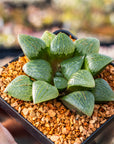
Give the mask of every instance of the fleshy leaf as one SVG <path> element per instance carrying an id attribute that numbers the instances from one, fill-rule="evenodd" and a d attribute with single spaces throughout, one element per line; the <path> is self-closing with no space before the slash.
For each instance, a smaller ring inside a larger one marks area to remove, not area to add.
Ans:
<path id="1" fill-rule="evenodd" d="M 65 60 L 59 65 L 61 65 L 61 69 L 62 73 L 65 77 L 67 79 L 69 79 L 72 74 L 76 72 L 80 69 L 81 69 L 83 63 L 84 57 L 85 56 L 75 56 L 75 57 Z"/>
<path id="2" fill-rule="evenodd" d="M 74 43 L 76 51 L 76 55 L 77 53 L 81 55 L 85 55 L 93 53 L 98 53 L 99 52 L 100 44 L 99 40 L 95 38 L 89 37 L 87 38 L 81 38 L 75 41 Z"/>
<path id="3" fill-rule="evenodd" d="M 10 95 L 15 98 L 26 101 L 31 101 L 32 99 L 32 82 L 29 77 L 28 77 L 24 75 L 19 75 L 21 76 L 16 77 L 6 88 L 4 92 Z"/>
<path id="4" fill-rule="evenodd" d="M 52 69 L 50 65 L 47 61 L 40 59 L 36 59 L 38 60 L 32 60 L 24 65 L 23 68 L 24 72 L 28 75 L 36 80 L 43 80 L 49 82 L 51 81 Z"/>
<path id="5" fill-rule="evenodd" d="M 89 71 L 85 70 L 80 70 L 75 73 L 73 73 L 68 82 L 68 88 L 70 88 L 72 90 L 77 90 L 78 89 L 79 90 L 81 88 L 91 88 L 95 87 L 95 83 L 93 77 Z"/>
<path id="6" fill-rule="evenodd" d="M 75 49 L 74 44 L 70 38 L 65 34 L 64 33 L 60 33 L 52 40 L 51 44 L 50 51 L 51 54 L 58 55 L 64 57 L 62 56 L 66 56 L 73 53 Z"/>
<path id="7" fill-rule="evenodd" d="M 57 71 L 55 74 L 56 77 L 63 77 L 63 74 L 61 72 Z"/>
<path id="8" fill-rule="evenodd" d="M 67 95 L 62 97 L 61 99 L 64 105 L 70 109 L 70 110 L 75 111 L 81 114 L 82 113 L 87 115 L 90 116 L 92 115 L 94 107 L 94 97 L 92 93 L 88 91 L 77 91 L 73 92 Z"/>
<path id="9" fill-rule="evenodd" d="M 42 81 L 38 80 L 40 81 L 37 81 L 33 82 L 32 94 L 33 96 L 33 101 L 35 104 L 38 103 L 44 102 L 55 98 L 58 97 L 59 94 L 57 88 L 54 86 L 53 86 L 50 84 L 46 82 Z"/>
<path id="10" fill-rule="evenodd" d="M 41 54 L 42 50 L 46 48 L 46 45 L 43 40 L 40 39 L 35 37 L 23 34 L 20 34 L 18 37 L 18 41 L 24 53 L 30 60 L 34 59 L 38 59 Z"/>
<path id="11" fill-rule="evenodd" d="M 110 57 L 105 55 L 99 54 L 89 54 L 91 55 L 87 55 L 85 58 L 85 60 L 84 65 L 85 69 L 89 70 L 92 74 L 93 75 L 95 76 L 96 75 L 102 71 L 109 63 L 113 61 L 114 60 Z"/>
<path id="12" fill-rule="evenodd" d="M 45 31 L 42 36 L 41 39 L 45 42 L 46 46 L 46 47 L 50 47 L 51 43 L 51 42 L 55 37 L 56 35 L 48 31 Z"/>
<path id="13" fill-rule="evenodd" d="M 92 89 L 92 93 L 93 93 L 95 97 L 95 101 L 114 101 L 114 92 L 113 91 L 109 85 L 104 79 L 98 78 L 95 80 L 95 88 Z"/>
<path id="14" fill-rule="evenodd" d="M 61 77 L 54 77 L 54 84 L 57 89 L 61 90 L 66 88 L 67 86 L 67 80 L 65 78 Z"/>

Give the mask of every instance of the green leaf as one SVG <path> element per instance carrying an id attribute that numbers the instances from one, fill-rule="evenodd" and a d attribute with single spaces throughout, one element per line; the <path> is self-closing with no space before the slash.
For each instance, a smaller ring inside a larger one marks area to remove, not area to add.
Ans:
<path id="1" fill-rule="evenodd" d="M 51 81 L 52 69 L 50 65 L 47 61 L 40 59 L 36 59 L 38 60 L 32 60 L 24 65 L 23 68 L 24 72 L 28 75 L 36 80 L 43 80 L 49 82 Z"/>
<path id="2" fill-rule="evenodd" d="M 58 55 L 63 57 L 73 53 L 75 49 L 74 44 L 70 38 L 65 34 L 64 33 L 60 33 L 52 40 L 50 49 L 50 53 L 54 55 Z"/>
<path id="3" fill-rule="evenodd" d="M 46 47 L 50 47 L 52 41 L 56 36 L 56 35 L 48 31 L 45 31 L 42 36 L 41 39 L 45 42 L 46 46 Z"/>
<path id="4" fill-rule="evenodd" d="M 38 59 L 40 57 L 42 50 L 44 50 L 46 47 L 46 45 L 43 40 L 40 39 L 35 37 L 23 34 L 20 34 L 18 37 L 18 41 L 24 53 L 30 60 L 34 59 Z"/>
<path id="5" fill-rule="evenodd" d="M 65 60 L 60 64 L 61 66 L 61 70 L 66 79 L 69 79 L 73 73 L 77 72 L 80 68 L 81 69 L 83 63 L 84 57 L 85 56 L 75 56 L 75 57 Z"/>
<path id="6" fill-rule="evenodd" d="M 63 74 L 61 72 L 57 71 L 55 74 L 56 77 L 63 77 Z"/>
<path id="7" fill-rule="evenodd" d="M 33 82 L 32 95 L 33 93 L 33 100 L 34 104 L 44 102 L 55 98 L 58 97 L 59 94 L 57 88 L 56 87 L 51 85 L 46 82 L 42 81 L 38 80 L 40 81 L 37 81 Z"/>
<path id="8" fill-rule="evenodd" d="M 92 93 L 88 91 L 77 91 L 73 92 L 67 95 L 62 97 L 61 100 L 65 106 L 69 108 L 70 110 L 75 111 L 79 113 L 82 113 L 87 115 L 90 116 L 92 115 L 94 108 L 94 97 Z"/>
<path id="9" fill-rule="evenodd" d="M 67 80 L 65 78 L 61 77 L 54 77 L 54 84 L 57 89 L 61 90 L 66 88 L 67 86 Z"/>
<path id="10" fill-rule="evenodd" d="M 87 38 L 81 38 L 75 41 L 74 43 L 76 51 L 76 55 L 77 53 L 81 55 L 85 55 L 93 53 L 98 53 L 99 52 L 100 44 L 99 40 L 95 38 L 89 37 Z"/>
<path id="11" fill-rule="evenodd" d="M 21 100 L 27 101 L 31 101 L 32 99 L 32 82 L 29 77 L 28 77 L 24 75 L 19 75 L 21 76 L 16 77 L 6 88 L 4 92 L 10 95 L 15 98 L 17 98 Z"/>
<path id="12" fill-rule="evenodd" d="M 89 70 L 92 74 L 94 76 L 101 72 L 109 63 L 113 61 L 113 59 L 111 57 L 100 54 L 89 54 L 91 55 L 87 55 L 85 58 L 85 60 L 84 65 L 85 69 Z"/>
<path id="13" fill-rule="evenodd" d="M 82 88 L 91 88 L 95 87 L 95 83 L 93 77 L 89 71 L 85 70 L 79 70 L 79 71 L 73 74 L 72 75 L 69 80 L 68 83 L 68 88 L 70 88 L 72 90 L 76 90 Z"/>
<path id="14" fill-rule="evenodd" d="M 95 97 L 95 101 L 114 101 L 114 92 L 113 91 L 109 85 L 104 79 L 98 78 L 95 80 L 95 88 L 92 89 L 92 93 L 93 93 Z"/>

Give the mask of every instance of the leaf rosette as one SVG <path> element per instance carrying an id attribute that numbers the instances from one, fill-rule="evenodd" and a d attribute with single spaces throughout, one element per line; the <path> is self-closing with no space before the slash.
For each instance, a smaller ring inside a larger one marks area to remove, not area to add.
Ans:
<path id="1" fill-rule="evenodd" d="M 114 93 L 109 85 L 106 81 L 102 79 L 98 79 L 94 80 L 93 76 L 94 76 L 101 72 L 109 63 L 113 61 L 113 59 L 109 57 L 104 55 L 98 54 L 100 45 L 99 41 L 95 38 L 85 38 L 79 39 L 74 42 L 64 33 L 60 33 L 57 35 L 53 34 L 47 31 L 42 35 L 41 39 L 27 35 L 21 34 L 18 36 L 18 40 L 21 47 L 24 53 L 30 61 L 23 66 L 23 70 L 26 75 L 22 75 L 15 78 L 6 88 L 4 92 L 18 99 L 26 101 L 33 101 L 35 104 L 51 100 L 59 97 L 63 104 L 71 110 L 75 111 L 79 113 L 84 114 L 91 116 L 93 112 L 94 106 L 94 102 L 97 101 L 101 102 L 104 101 L 114 101 Z M 61 92 L 64 93 L 64 96 L 60 97 L 61 96 Z"/>

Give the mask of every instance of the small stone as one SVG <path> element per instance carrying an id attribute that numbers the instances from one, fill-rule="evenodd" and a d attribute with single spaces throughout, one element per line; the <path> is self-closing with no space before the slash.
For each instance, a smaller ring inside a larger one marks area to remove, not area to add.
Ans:
<path id="1" fill-rule="evenodd" d="M 59 138 L 61 136 L 57 135 L 53 135 L 49 138 L 54 142 L 56 142 Z"/>
<path id="2" fill-rule="evenodd" d="M 19 107 L 18 110 L 19 114 L 21 111 L 21 107 Z"/>
<path id="3" fill-rule="evenodd" d="M 26 108 L 25 107 L 22 111 L 25 116 L 28 115 L 28 109 Z"/>
<path id="4" fill-rule="evenodd" d="M 95 120 L 89 120 L 91 121 L 88 123 L 93 124 L 95 123 Z"/>
<path id="5" fill-rule="evenodd" d="M 73 144 L 81 144 L 81 142 L 80 138 L 76 138 L 75 141 L 75 143 Z"/>
<path id="6" fill-rule="evenodd" d="M 16 107 L 18 104 L 19 103 L 15 102 L 11 104 L 12 107 Z"/>
<path id="7" fill-rule="evenodd" d="M 57 108 L 60 107 L 61 103 L 59 102 L 57 102 L 56 105 Z"/>
<path id="8" fill-rule="evenodd" d="M 34 111 L 31 111 L 30 114 L 31 117 L 35 117 L 36 115 Z"/>
<path id="9" fill-rule="evenodd" d="M 68 134 L 69 131 L 65 128 L 62 128 L 62 133 L 64 134 Z"/>
<path id="10" fill-rule="evenodd" d="M 54 117 L 56 114 L 53 110 L 49 110 L 48 113 L 50 117 Z"/>
<path id="11" fill-rule="evenodd" d="M 90 129 L 94 128 L 94 125 L 93 124 L 89 124 L 89 128 L 92 128 Z"/>
<path id="12" fill-rule="evenodd" d="M 81 125 L 79 129 L 81 133 L 82 131 L 83 133 L 83 127 Z"/>

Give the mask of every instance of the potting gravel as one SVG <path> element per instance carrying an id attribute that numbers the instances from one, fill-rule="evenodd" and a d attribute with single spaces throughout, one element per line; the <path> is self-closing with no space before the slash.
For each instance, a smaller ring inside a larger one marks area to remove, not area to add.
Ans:
<path id="1" fill-rule="evenodd" d="M 6 67 L 4 67 L 0 69 L 0 94 L 2 98 L 6 101 L 26 119 L 31 123 L 56 144 L 80 144 L 88 137 L 98 128 L 110 117 L 114 114 L 114 102 L 108 102 L 104 104 L 95 104 L 93 115 L 91 117 L 84 115 L 81 116 L 77 114 L 72 112 L 64 106 L 61 102 L 56 99 L 38 104 L 34 104 L 31 102 L 26 102 L 12 97 L 4 93 L 3 92 L 7 85 L 15 78 L 20 75 L 25 75 L 25 74 L 22 69 L 23 65 L 27 62 L 28 62 L 28 59 L 24 56 L 25 57 L 20 57 L 19 60 L 11 63 Z M 101 77 L 104 79 L 109 83 L 113 90 L 114 90 L 114 67 L 110 65 L 105 68 L 105 70 L 97 77 Z"/>

